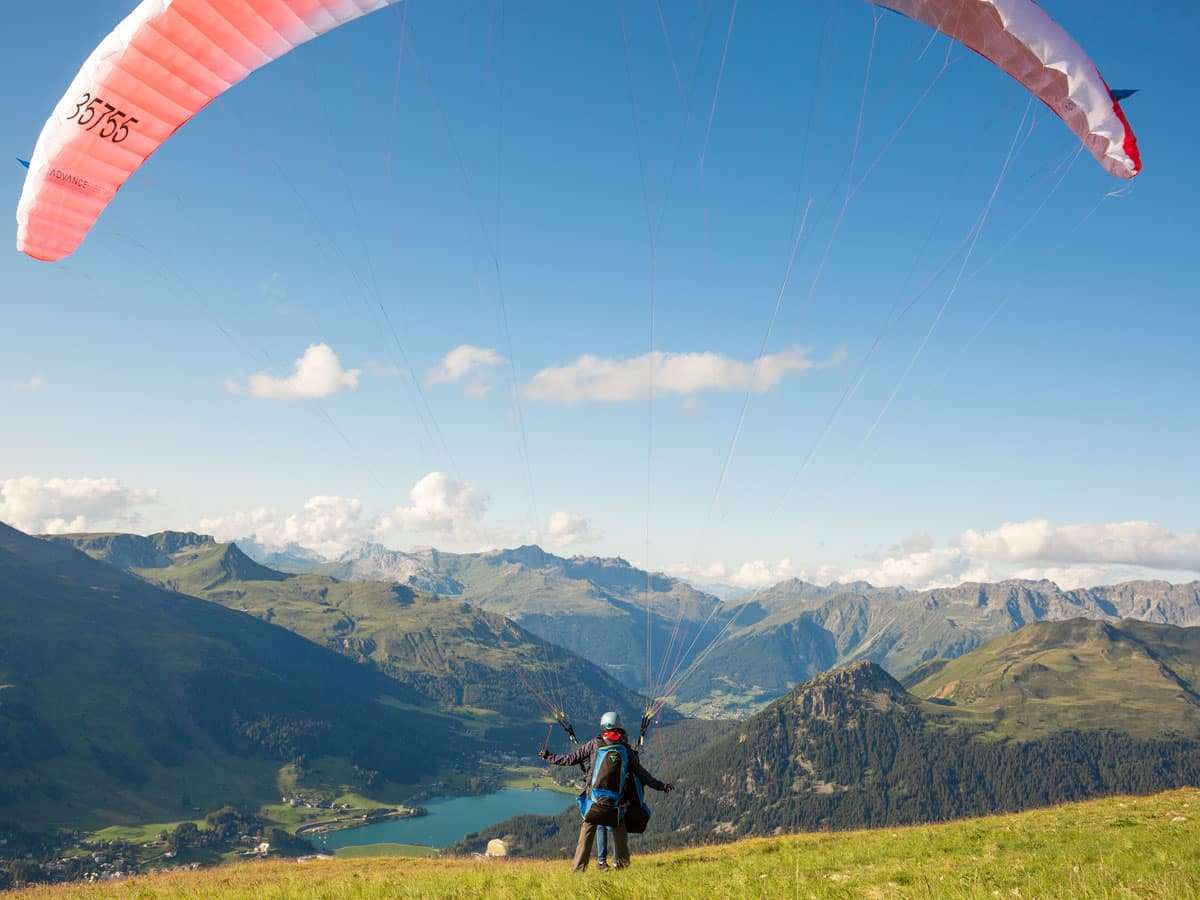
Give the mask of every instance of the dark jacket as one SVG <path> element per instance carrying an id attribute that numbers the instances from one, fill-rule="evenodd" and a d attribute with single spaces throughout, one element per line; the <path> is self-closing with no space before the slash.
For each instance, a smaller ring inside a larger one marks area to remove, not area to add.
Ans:
<path id="1" fill-rule="evenodd" d="M 561 755 L 551 754 L 545 757 L 546 762 L 561 766 L 573 766 L 586 762 L 589 773 L 594 769 L 597 748 L 601 746 L 612 746 L 612 743 L 598 736 L 585 743 L 579 745 L 569 753 Z M 621 742 L 628 749 L 630 764 L 630 771 L 638 777 L 644 786 L 660 791 L 666 791 L 666 785 L 654 777 L 641 765 L 637 752 L 628 743 L 624 737 Z"/>

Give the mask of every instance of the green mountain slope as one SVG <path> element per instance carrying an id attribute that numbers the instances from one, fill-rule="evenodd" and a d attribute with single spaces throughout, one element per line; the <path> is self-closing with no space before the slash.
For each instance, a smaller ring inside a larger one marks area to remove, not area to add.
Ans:
<path id="1" fill-rule="evenodd" d="M 1200 628 L 1177 628 L 1127 620 L 1117 623 L 1074 620 L 1037 623 L 998 639 L 959 659 L 929 666 L 923 679 L 918 669 L 909 689 L 913 695 L 941 703 L 964 724 L 985 728 L 992 734 L 1026 739 L 1071 727 L 1084 731 L 1115 730 L 1142 737 L 1160 737 L 1174 733 L 1194 739 L 1200 731 Z"/>
<path id="2" fill-rule="evenodd" d="M 154 567 L 129 569 L 136 575 L 182 593 L 209 600 L 278 625 L 356 661 L 368 663 L 418 697 L 450 709 L 462 708 L 501 715 L 484 716 L 477 724 L 496 723 L 500 731 L 531 733 L 525 725 L 548 714 L 530 690 L 549 700 L 560 701 L 571 720 L 589 723 L 601 710 L 616 706 L 638 714 L 646 702 L 594 665 L 544 641 L 500 615 L 481 611 L 460 598 L 444 598 L 395 584 L 378 582 L 344 582 L 322 575 L 287 575 L 257 564 L 233 545 L 195 538 Z M 91 536 L 72 536 L 67 540 L 94 546 Z M 163 543 L 163 534 L 139 539 L 152 545 Z M 108 559 L 103 548 L 96 548 L 96 558 Z"/>
<path id="3" fill-rule="evenodd" d="M 0 524 L 0 820 L 12 819 L 33 830 L 59 824 L 82 826 L 141 821 L 167 821 L 229 801 L 277 798 L 276 775 L 281 764 L 301 756 L 333 756 L 406 784 L 432 772 L 437 760 L 454 761 L 457 753 L 449 725 L 440 718 L 399 708 L 421 700 L 416 693 L 381 674 L 254 617 L 159 588 L 66 546 L 36 539 Z"/>
<path id="4" fill-rule="evenodd" d="M 483 609 L 504 615 L 540 637 L 594 662 L 626 685 L 640 692 L 655 681 L 669 647 L 706 647 L 726 621 L 723 603 L 680 580 L 638 569 L 622 559 L 577 556 L 569 559 L 550 554 L 535 546 L 470 554 L 451 554 L 432 549 L 404 553 L 369 544 L 352 550 L 336 563 L 318 564 L 300 561 L 279 564 L 290 571 L 319 573 L 345 580 L 387 580 L 463 599 Z M 651 657 L 648 675 L 647 646 Z"/>
<path id="5" fill-rule="evenodd" d="M 1200 783 L 1200 719 L 1193 680 L 1200 674 L 1200 630 L 1125 621 L 1121 626 L 1079 620 L 1031 625 L 946 665 L 909 692 L 877 665 L 865 660 L 816 676 L 724 736 L 661 767 L 679 790 L 665 797 L 650 793 L 654 816 L 645 844 L 661 846 L 799 829 L 894 825 L 1021 809 L 1114 792 L 1143 792 Z M 551 819 L 535 817 L 504 823 L 481 834 L 480 839 L 507 835 L 527 853 L 558 855 L 578 824 L 570 813 Z"/>

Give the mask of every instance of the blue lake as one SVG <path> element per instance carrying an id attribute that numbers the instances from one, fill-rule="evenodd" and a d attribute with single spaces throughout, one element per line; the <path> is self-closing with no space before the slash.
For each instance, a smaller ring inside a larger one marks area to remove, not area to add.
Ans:
<path id="1" fill-rule="evenodd" d="M 470 833 L 476 832 L 516 815 L 526 814 L 555 815 L 574 802 L 572 795 L 546 790 L 508 789 L 493 794 L 433 799 L 422 804 L 428 815 L 387 821 L 311 837 L 317 848 L 334 850 L 342 847 L 381 843 L 402 843 L 441 848 L 457 842 Z"/>

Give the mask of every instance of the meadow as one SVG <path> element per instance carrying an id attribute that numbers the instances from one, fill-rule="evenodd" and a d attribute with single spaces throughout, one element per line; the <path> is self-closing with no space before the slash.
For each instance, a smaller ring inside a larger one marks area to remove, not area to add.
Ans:
<path id="1" fill-rule="evenodd" d="M 387 857 L 243 863 L 212 870 L 160 873 L 113 883 L 35 888 L 13 894 L 23 898 L 292 898 L 490 897 L 556 900 L 580 890 L 599 898 L 728 897 L 855 897 L 1055 897 L 1094 898 L 1195 896 L 1200 888 L 1200 790 L 1191 788 L 1144 797 L 1117 797 L 1009 815 L 929 825 L 846 832 L 797 834 L 645 855 L 634 852 L 633 867 L 620 872 L 572 874 L 569 860 L 499 860 Z"/>

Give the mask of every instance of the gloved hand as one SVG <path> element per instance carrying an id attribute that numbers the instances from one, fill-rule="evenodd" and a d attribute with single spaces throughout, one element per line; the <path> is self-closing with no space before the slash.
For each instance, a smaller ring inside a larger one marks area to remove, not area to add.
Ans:
<path id="1" fill-rule="evenodd" d="M 550 755 L 548 749 L 545 747 L 539 748 L 538 755 L 540 759 L 546 760 Z"/>
<path id="2" fill-rule="evenodd" d="M 673 783 L 666 783 L 664 786 L 664 793 L 671 793 L 674 789 Z"/>

